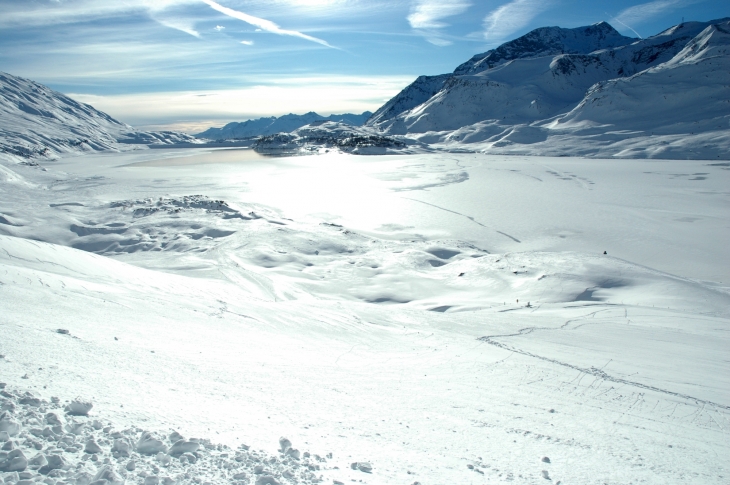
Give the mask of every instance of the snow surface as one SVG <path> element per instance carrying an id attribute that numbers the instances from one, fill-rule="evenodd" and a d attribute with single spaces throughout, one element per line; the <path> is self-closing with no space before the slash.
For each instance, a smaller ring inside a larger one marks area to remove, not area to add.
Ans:
<path id="1" fill-rule="evenodd" d="M 7 384 L 0 398 L 1 468 L 5 483 L 130 483 L 368 483 L 373 484 L 532 483 L 727 483 L 730 442 L 730 287 L 728 283 L 730 224 L 727 162 L 666 160 L 602 160 L 450 154 L 362 157 L 339 154 L 230 162 L 231 150 L 221 151 L 222 163 L 201 162 L 205 150 L 149 151 L 68 157 L 39 166 L 22 165 L 22 157 L 0 157 L 0 382 Z M 180 156 L 199 157 L 181 165 Z"/>

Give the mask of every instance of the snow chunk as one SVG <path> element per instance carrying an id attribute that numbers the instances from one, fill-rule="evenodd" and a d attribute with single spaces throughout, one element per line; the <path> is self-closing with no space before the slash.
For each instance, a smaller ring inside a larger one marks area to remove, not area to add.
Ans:
<path id="1" fill-rule="evenodd" d="M 194 453 L 199 449 L 200 445 L 198 442 L 192 441 L 187 441 L 183 439 L 178 439 L 172 446 L 169 451 L 169 455 L 176 456 L 181 455 L 185 453 Z"/>
<path id="2" fill-rule="evenodd" d="M 137 444 L 137 451 L 142 454 L 154 455 L 159 452 L 163 452 L 163 453 L 167 451 L 167 447 L 162 441 L 155 437 L 149 432 L 144 432 L 141 436 Z"/>
<path id="3" fill-rule="evenodd" d="M 0 452 L 0 471 L 9 472 L 22 472 L 28 467 L 28 461 L 22 451 L 18 449 L 8 452 L 10 453 Z"/>
<path id="4" fill-rule="evenodd" d="M 91 402 L 80 400 L 82 399 L 78 398 L 73 401 L 64 408 L 67 414 L 75 416 L 87 416 L 89 412 L 93 407 L 93 405 Z"/>

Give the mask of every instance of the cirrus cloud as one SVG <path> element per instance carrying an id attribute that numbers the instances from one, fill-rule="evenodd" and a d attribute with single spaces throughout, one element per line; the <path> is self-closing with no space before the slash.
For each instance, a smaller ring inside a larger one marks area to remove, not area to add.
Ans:
<path id="1" fill-rule="evenodd" d="M 336 48 L 324 40 L 296 31 L 283 29 L 274 22 L 261 18 L 257 17 L 223 6 L 212 0 L 200 0 L 204 3 L 208 5 L 215 10 L 228 16 L 242 21 L 259 28 L 264 31 L 280 35 L 297 37 L 326 46 L 327 47 Z"/>
<path id="2" fill-rule="evenodd" d="M 499 7 L 488 14 L 484 19 L 484 38 L 490 42 L 497 43 L 505 40 L 513 34 L 521 29 L 525 28 L 537 15 L 546 10 L 551 6 L 551 2 L 546 0 L 514 0 Z"/>
<path id="3" fill-rule="evenodd" d="M 630 7 L 623 10 L 614 18 L 622 23 L 633 24 L 640 24 L 658 16 L 669 12 L 678 8 L 684 7 L 694 3 L 699 3 L 698 0 L 657 0 L 650 2 L 641 4 Z"/>
<path id="4" fill-rule="evenodd" d="M 470 1 L 464 0 L 455 0 L 447 4 L 439 0 L 417 0 L 412 4 L 410 13 L 407 17 L 410 26 L 417 32 L 425 37 L 427 41 L 433 44 L 442 46 L 451 44 L 452 42 L 445 38 L 440 30 L 449 26 L 442 20 L 463 13 L 472 5 Z"/>

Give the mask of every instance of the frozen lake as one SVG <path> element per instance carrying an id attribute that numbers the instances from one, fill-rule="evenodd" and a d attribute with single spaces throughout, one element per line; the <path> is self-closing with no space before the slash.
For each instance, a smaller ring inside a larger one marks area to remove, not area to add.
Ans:
<path id="1" fill-rule="evenodd" d="M 192 165 L 201 165 L 227 163 L 242 163 L 254 160 L 261 160 L 274 158 L 274 157 L 262 155 L 252 149 L 246 148 L 233 148 L 235 149 L 205 150 L 192 149 L 184 150 L 180 150 L 183 156 L 171 156 L 167 153 L 168 157 L 157 158 L 147 161 L 132 163 L 133 166 L 161 167 L 183 166 Z"/>
<path id="2" fill-rule="evenodd" d="M 616 160 L 447 154 L 370 157 L 339 155 L 260 159 L 245 151 L 149 150 L 69 158 L 44 165 L 48 170 L 1 162 L 0 218 L 0 374 L 9 387 L 70 400 L 80 395 L 94 402 L 93 413 L 119 430 L 132 426 L 167 435 L 171 429 L 232 446 L 246 444 L 275 455 L 279 437 L 287 436 L 299 450 L 329 457 L 314 474 L 326 483 L 557 483 L 727 483 L 730 421 L 730 283 L 730 173 L 725 165 L 702 161 Z M 220 464 L 200 471 L 213 483 L 230 482 L 233 471 Z M 282 461 L 267 463 L 286 484 Z M 350 467 L 353 462 L 370 462 L 372 474 Z M 155 458 L 141 459 L 138 470 L 151 470 Z M 173 464 L 161 472 L 175 477 L 182 465 Z"/>
<path id="3" fill-rule="evenodd" d="M 285 217 L 342 224 L 386 238 L 419 237 L 442 237 L 469 241 L 492 252 L 525 251 L 578 251 L 610 255 L 678 275 L 726 284 L 730 253 L 716 241 L 730 240 L 730 197 L 728 167 L 712 161 L 617 160 L 535 157 L 512 157 L 465 154 L 365 157 L 338 155 L 284 158 L 262 156 L 251 150 L 178 150 L 155 152 L 89 157 L 60 161 L 60 168 L 71 170 L 93 165 L 95 172 L 115 179 L 114 185 L 130 195 L 148 196 L 153 193 L 192 192 L 202 183 L 208 196 L 236 203 L 253 203 L 275 208 Z"/>

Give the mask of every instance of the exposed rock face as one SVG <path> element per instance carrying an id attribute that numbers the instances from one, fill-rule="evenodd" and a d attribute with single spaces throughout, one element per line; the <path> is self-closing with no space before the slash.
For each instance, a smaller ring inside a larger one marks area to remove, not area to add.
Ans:
<path id="1" fill-rule="evenodd" d="M 392 150 L 401 150 L 407 148 L 407 143 L 397 137 L 383 135 L 371 129 L 353 127 L 337 123 L 329 122 L 321 125 L 309 125 L 301 128 L 291 133 L 283 133 L 259 138 L 253 146 L 256 151 L 266 154 L 285 154 L 308 153 L 330 149 L 359 154 L 382 154 Z"/>

